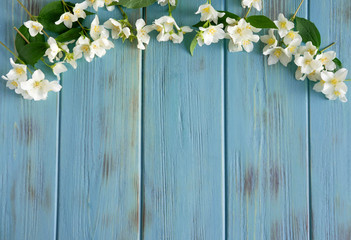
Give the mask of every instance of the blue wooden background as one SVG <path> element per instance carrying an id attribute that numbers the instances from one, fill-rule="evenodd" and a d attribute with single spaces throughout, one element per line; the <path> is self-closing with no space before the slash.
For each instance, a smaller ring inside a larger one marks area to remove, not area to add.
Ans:
<path id="1" fill-rule="evenodd" d="M 97 59 L 90 64 L 81 62 L 78 71 L 71 71 L 63 75 L 63 90 L 59 95 L 51 94 L 49 100 L 42 102 L 26 101 L 7 89 L 3 80 L 0 85 L 0 240 L 97 239 L 180 239 L 206 239 L 210 240 L 227 239 L 351 239 L 351 147 L 351 103 L 330 102 L 312 90 L 312 84 L 294 80 L 294 67 L 268 66 L 266 59 L 261 53 L 262 45 L 256 45 L 254 53 L 229 54 L 224 43 L 196 49 L 195 56 L 191 57 L 187 50 L 190 40 L 181 45 L 155 42 L 154 37 L 147 51 L 142 53 L 129 43 L 123 45 L 119 43 L 102 59 Z M 321 31 L 324 47 L 334 41 L 338 44 L 332 48 L 350 69 L 351 0 L 306 0 L 298 15 L 313 20 Z M 15 34 L 12 27 L 18 26 L 28 18 L 15 0 L 2 0 L 0 11 L 0 40 L 13 48 Z M 181 1 L 174 15 L 181 25 L 190 25 L 197 22 L 200 17 L 193 14 L 204 0 Z M 301 0 L 265 0 L 263 13 L 275 19 L 281 11 L 287 15 L 294 12 Z M 243 15 L 239 0 L 212 0 L 216 9 L 227 9 Z M 154 6 L 146 9 L 148 23 L 166 13 L 166 9 Z M 48 0 L 26 0 L 25 4 L 35 15 Z M 0 73 L 6 73 L 10 67 L 8 61 L 10 55 L 1 48 Z M 133 20 L 143 15 L 142 11 L 129 11 Z M 110 15 L 104 12 L 101 16 L 105 21 Z"/>

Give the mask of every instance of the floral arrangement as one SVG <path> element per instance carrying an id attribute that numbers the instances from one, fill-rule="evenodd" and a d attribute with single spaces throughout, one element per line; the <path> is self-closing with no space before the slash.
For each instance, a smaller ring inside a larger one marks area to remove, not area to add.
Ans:
<path id="1" fill-rule="evenodd" d="M 302 81 L 306 79 L 316 82 L 313 89 L 324 94 L 330 100 L 340 99 L 343 103 L 347 101 L 346 94 L 348 89 L 345 83 L 348 72 L 342 65 L 335 52 L 326 50 L 336 43 L 333 43 L 326 47 L 321 49 L 321 36 L 315 25 L 308 20 L 296 16 L 304 0 L 289 20 L 281 13 L 275 22 L 262 15 L 249 16 L 251 9 L 262 10 L 262 0 L 242 0 L 242 7 L 248 9 L 244 17 L 225 11 L 216 11 L 209 0 L 199 7 L 196 13 L 201 15 L 200 22 L 191 27 L 187 26 L 179 27 L 172 15 L 178 4 L 178 0 L 158 0 L 158 5 L 168 6 L 168 15 L 158 18 L 149 26 L 141 17 L 133 26 L 123 8 L 142 8 L 154 4 L 157 0 L 86 0 L 80 3 L 73 4 L 64 0 L 51 2 L 42 8 L 38 16 L 33 16 L 19 0 L 17 0 L 29 15 L 30 19 L 17 29 L 15 44 L 17 54 L 0 42 L 16 59 L 10 59 L 12 69 L 2 78 L 7 81 L 7 87 L 21 95 L 26 99 L 38 101 L 47 99 L 49 91 L 59 92 L 62 88 L 59 82 L 61 74 L 67 71 L 69 64 L 72 68 L 77 69 L 77 60 L 83 58 L 89 63 L 96 57 L 102 58 L 108 50 L 114 48 L 114 43 L 110 40 L 115 39 L 129 40 L 137 42 L 136 46 L 141 50 L 145 50 L 150 40 L 149 32 L 158 31 L 157 40 L 161 42 L 171 41 L 176 44 L 182 43 L 185 35 L 196 29 L 195 36 L 190 46 L 190 52 L 192 56 L 197 45 L 202 46 L 217 43 L 221 40 L 228 39 L 228 46 L 229 52 L 252 51 L 255 43 L 260 41 L 264 43 L 263 54 L 268 56 L 268 65 L 280 63 L 285 67 L 292 61 L 297 67 L 295 78 Z M 111 19 L 101 24 L 98 15 L 98 9 L 104 7 L 109 11 L 113 11 L 117 7 L 122 14 L 122 19 Z M 51 69 L 58 79 L 50 82 L 38 66 Z M 86 19 L 90 15 L 95 15 L 91 23 L 86 27 Z M 267 35 L 259 36 L 258 33 L 263 29 L 267 29 Z"/>

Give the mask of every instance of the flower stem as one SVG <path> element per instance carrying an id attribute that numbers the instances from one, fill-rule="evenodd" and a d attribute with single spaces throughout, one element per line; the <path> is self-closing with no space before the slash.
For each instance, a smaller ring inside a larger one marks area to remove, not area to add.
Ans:
<path id="1" fill-rule="evenodd" d="M 248 10 L 244 17 L 244 19 L 246 19 L 250 12 L 252 8 L 252 5 Z"/>
<path id="2" fill-rule="evenodd" d="M 14 29 L 26 42 L 28 45 L 30 43 L 28 39 L 15 27 L 14 28 Z"/>
<path id="3" fill-rule="evenodd" d="M 124 10 L 123 10 L 121 6 L 117 5 L 117 6 L 119 9 L 124 19 L 128 19 L 128 17 Z"/>
<path id="4" fill-rule="evenodd" d="M 346 82 L 351 81 L 351 79 L 347 79 L 343 81 L 348 81 Z"/>
<path id="5" fill-rule="evenodd" d="M 293 21 L 295 19 L 298 12 L 302 6 L 302 5 L 304 1 L 305 0 L 302 0 L 299 5 L 293 16 L 290 20 L 291 21 Z"/>
<path id="6" fill-rule="evenodd" d="M 89 38 L 89 36 L 84 27 L 80 22 L 78 19 L 77 22 L 82 29 L 85 35 Z M 68 7 L 64 0 L 62 0 L 62 4 L 64 5 L 64 9 L 65 8 L 71 13 L 72 13 Z"/>
<path id="7" fill-rule="evenodd" d="M 331 47 L 336 44 L 334 41 L 333 43 L 322 49 L 320 52 L 323 53 L 323 52 Z"/>
<path id="8" fill-rule="evenodd" d="M 29 16 L 31 20 L 36 21 L 36 17 L 32 15 L 29 11 L 23 4 L 20 0 L 17 0 L 17 1 L 21 6 L 27 13 Z M 48 38 L 50 37 L 45 31 L 44 29 L 42 30 L 43 32 L 47 37 Z"/>
<path id="9" fill-rule="evenodd" d="M 170 4 L 168 1 L 168 5 L 169 11 L 168 9 L 169 15 L 171 18 L 172 16 L 172 9 Z"/>
<path id="10" fill-rule="evenodd" d="M 0 44 L 8 51 L 17 59 L 23 64 L 26 65 L 24 61 L 22 60 L 11 50 L 2 42 L 0 40 Z"/>

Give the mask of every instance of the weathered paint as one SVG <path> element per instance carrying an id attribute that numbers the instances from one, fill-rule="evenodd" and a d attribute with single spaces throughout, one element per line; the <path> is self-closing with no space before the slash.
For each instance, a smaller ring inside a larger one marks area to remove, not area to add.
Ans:
<path id="1" fill-rule="evenodd" d="M 64 74 L 62 82 L 64 89 L 60 95 L 51 94 L 48 101 L 36 103 L 23 100 L 7 89 L 3 81 L 0 86 L 0 239 L 254 239 L 310 239 L 347 239 L 351 238 L 349 156 L 348 144 L 351 134 L 348 118 L 351 110 L 350 104 L 326 101 L 322 96 L 311 90 L 312 83 L 294 81 L 294 67 L 268 66 L 266 57 L 261 56 L 262 44 L 256 44 L 254 53 L 228 53 L 224 43 L 195 49 L 195 57 L 190 57 L 187 50 L 190 43 L 189 36 L 184 44 L 158 43 L 153 38 L 147 51 L 141 53 L 128 43 L 115 42 L 117 46 L 103 58 L 88 64 L 81 61 L 78 70 Z M 298 15 L 314 20 L 321 31 L 324 46 L 336 40 L 338 54 L 346 67 L 351 66 L 349 47 L 351 3 L 347 0 L 337 2 L 306 0 Z M 14 0 L 2 2 L 0 28 L 4 34 L 0 40 L 13 47 L 13 25 L 19 26 L 27 17 Z M 193 14 L 204 0 L 182 1 L 174 14 L 180 25 L 190 25 L 200 18 Z M 265 2 L 264 14 L 274 18 L 281 12 L 288 14 L 295 10 L 300 1 L 269 0 Z M 243 15 L 239 0 L 212 1 L 216 8 L 233 10 Z M 153 6 L 146 10 L 148 22 L 167 13 L 166 9 Z M 23 1 L 33 13 L 50 0 Z M 2 59 L 1 72 L 6 73 L 9 67 L 8 53 L 1 48 Z M 114 15 L 101 11 L 101 22 Z M 141 11 L 131 11 L 133 20 L 141 16 Z"/>

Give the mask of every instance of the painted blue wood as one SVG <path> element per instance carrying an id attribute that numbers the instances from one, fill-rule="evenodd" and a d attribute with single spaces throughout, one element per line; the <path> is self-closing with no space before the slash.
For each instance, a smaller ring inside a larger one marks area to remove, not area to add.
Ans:
<path id="1" fill-rule="evenodd" d="M 224 58 L 222 44 L 196 49 L 195 56 L 191 57 L 187 49 L 191 43 L 189 39 L 185 45 L 175 45 L 171 43 L 157 43 L 154 37 L 145 54 L 145 61 L 143 85 L 143 188 L 143 222 L 142 227 L 143 239 L 149 240 L 160 239 L 223 239 L 224 230 L 224 193 L 223 124 L 223 62 Z M 193 24 L 199 21 L 200 17 L 194 15 L 199 5 L 205 2 L 202 0 L 182 1 L 173 14 L 180 26 Z M 148 23 L 155 19 L 167 14 L 167 10 L 154 6 L 147 9 Z M 214 1 L 214 7 L 224 9 L 220 1 Z"/>
<path id="2" fill-rule="evenodd" d="M 140 137 L 141 52 L 127 43 L 122 46 L 121 39 L 115 42 L 115 49 L 110 50 L 103 59 L 96 59 L 91 63 L 80 62 L 78 70 L 65 75 L 63 83 L 60 134 L 59 193 L 58 239 L 139 239 L 140 207 Z M 99 13 L 101 24 L 110 17 L 120 17 L 117 11 L 110 13 L 101 9 Z M 133 15 L 130 16 L 133 21 L 140 16 L 141 11 L 133 11 Z"/>
<path id="3" fill-rule="evenodd" d="M 256 44 L 254 53 L 228 53 L 226 65 L 226 160 L 227 190 L 227 239 L 309 239 L 308 178 L 307 174 L 308 160 L 307 91 L 307 83 L 296 81 L 294 77 L 294 68 L 292 62 L 287 69 L 279 64 L 272 66 L 267 66 L 267 58 L 262 55 L 263 44 Z M 288 16 L 295 11 L 301 0 L 285 1 L 279 1 L 269 0 L 264 2 L 263 14 L 276 19 L 281 12 Z M 240 2 L 228 0 L 227 5 L 229 10 L 244 15 L 246 11 L 241 10 Z M 299 15 L 306 17 L 307 7 L 307 1 L 300 11 Z"/>
<path id="4" fill-rule="evenodd" d="M 351 217 L 349 213 L 351 212 L 351 179 L 350 174 L 351 170 L 350 159 L 351 150 L 350 146 L 351 138 L 351 129 L 350 125 L 351 107 L 350 103 L 330 102 L 325 100 L 324 97 L 316 93 L 311 89 L 310 94 L 311 158 L 311 185 L 313 236 L 314 239 L 351 239 Z M 322 40 L 322 47 L 326 46 L 330 43 L 335 42 L 338 44 L 330 49 L 336 51 L 338 56 L 342 61 L 345 67 L 351 69 L 351 61 L 350 59 L 351 51 L 349 46 L 351 37 L 351 2 L 348 0 L 332 1 L 323 0 L 321 1 L 312 1 L 310 7 L 310 19 L 315 22 L 321 32 Z M 351 78 L 349 73 L 348 79 Z M 350 87 L 350 83 L 346 84 Z"/>
<path id="5" fill-rule="evenodd" d="M 24 100 L 12 91 L 6 88 L 6 82 L 1 79 L 0 84 L 0 239 L 6 240 L 15 239 L 55 239 L 56 222 L 57 160 L 56 156 L 57 138 L 57 126 L 58 100 L 57 95 L 51 94 L 49 100 L 38 103 Z M 2 1 L 0 11 L 0 29 L 1 35 L 0 40 L 13 50 L 15 33 L 12 26 L 20 26 L 28 17 L 16 1 Z M 11 67 L 8 59 L 12 56 L 5 49 L 0 47 L 1 59 L 0 72 L 3 74 L 8 72 Z M 33 14 L 38 13 L 39 8 L 51 0 L 32 0 L 26 4 Z"/>

